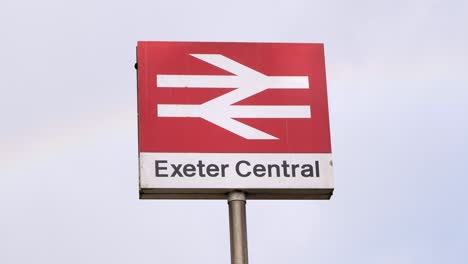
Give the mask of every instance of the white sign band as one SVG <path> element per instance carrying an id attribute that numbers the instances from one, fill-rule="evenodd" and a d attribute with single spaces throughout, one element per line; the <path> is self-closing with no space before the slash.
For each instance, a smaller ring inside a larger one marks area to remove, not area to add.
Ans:
<path id="1" fill-rule="evenodd" d="M 140 189 L 195 189 L 199 188 L 210 189 L 291 189 L 297 188 L 302 189 L 333 189 L 333 180 L 331 154 L 285 153 L 251 153 L 247 154 L 225 153 L 140 153 Z"/>

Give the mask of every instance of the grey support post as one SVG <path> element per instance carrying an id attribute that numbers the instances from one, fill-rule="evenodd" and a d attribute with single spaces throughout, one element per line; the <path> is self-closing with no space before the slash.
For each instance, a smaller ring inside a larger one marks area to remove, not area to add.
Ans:
<path id="1" fill-rule="evenodd" d="M 231 257 L 231 264 L 248 264 L 247 232 L 246 223 L 246 197 L 245 193 L 238 191 L 234 191 L 228 194 L 229 214 L 230 237 Z"/>

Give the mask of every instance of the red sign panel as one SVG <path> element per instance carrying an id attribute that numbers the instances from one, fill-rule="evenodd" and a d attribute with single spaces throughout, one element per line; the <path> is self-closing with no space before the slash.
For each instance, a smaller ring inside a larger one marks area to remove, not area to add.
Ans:
<path id="1" fill-rule="evenodd" d="M 323 44 L 257 43 L 158 42 L 147 42 L 143 41 L 138 43 L 137 53 L 138 69 L 139 152 L 189 152 L 212 153 L 331 153 L 324 55 Z"/>

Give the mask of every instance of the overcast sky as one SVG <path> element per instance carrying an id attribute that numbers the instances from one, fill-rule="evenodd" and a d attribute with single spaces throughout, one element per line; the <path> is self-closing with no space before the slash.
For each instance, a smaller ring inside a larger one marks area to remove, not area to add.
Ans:
<path id="1" fill-rule="evenodd" d="M 385 263 L 468 263 L 468 197 L 467 193 L 468 145 L 468 1 L 462 1 L 194 1 L 34 1 L 2 0 L 0 7 L 0 264 L 41 263 L 114 263 L 229 263 L 228 209 L 226 201 L 188 201 L 138 200 L 138 183 L 135 47 L 138 40 L 291 42 L 324 42 L 325 48 L 332 141 L 336 185 L 335 194 L 330 201 L 247 201 L 250 263 Z"/>

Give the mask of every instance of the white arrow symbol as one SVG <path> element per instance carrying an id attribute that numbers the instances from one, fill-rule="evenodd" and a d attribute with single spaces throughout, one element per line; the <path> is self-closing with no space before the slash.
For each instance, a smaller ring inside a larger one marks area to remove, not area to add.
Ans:
<path id="1" fill-rule="evenodd" d="M 278 139 L 271 135 L 235 120 L 232 118 L 310 118 L 310 106 L 271 106 L 231 105 L 233 104 L 268 89 L 309 89 L 308 76 L 267 76 L 246 66 L 219 54 L 189 54 L 208 63 L 235 74 L 236 75 L 157 75 L 157 84 L 158 88 L 238 88 L 199 105 L 167 104 L 158 104 L 157 111 L 159 117 L 198 117 L 206 120 L 238 135 L 247 139 Z"/>

